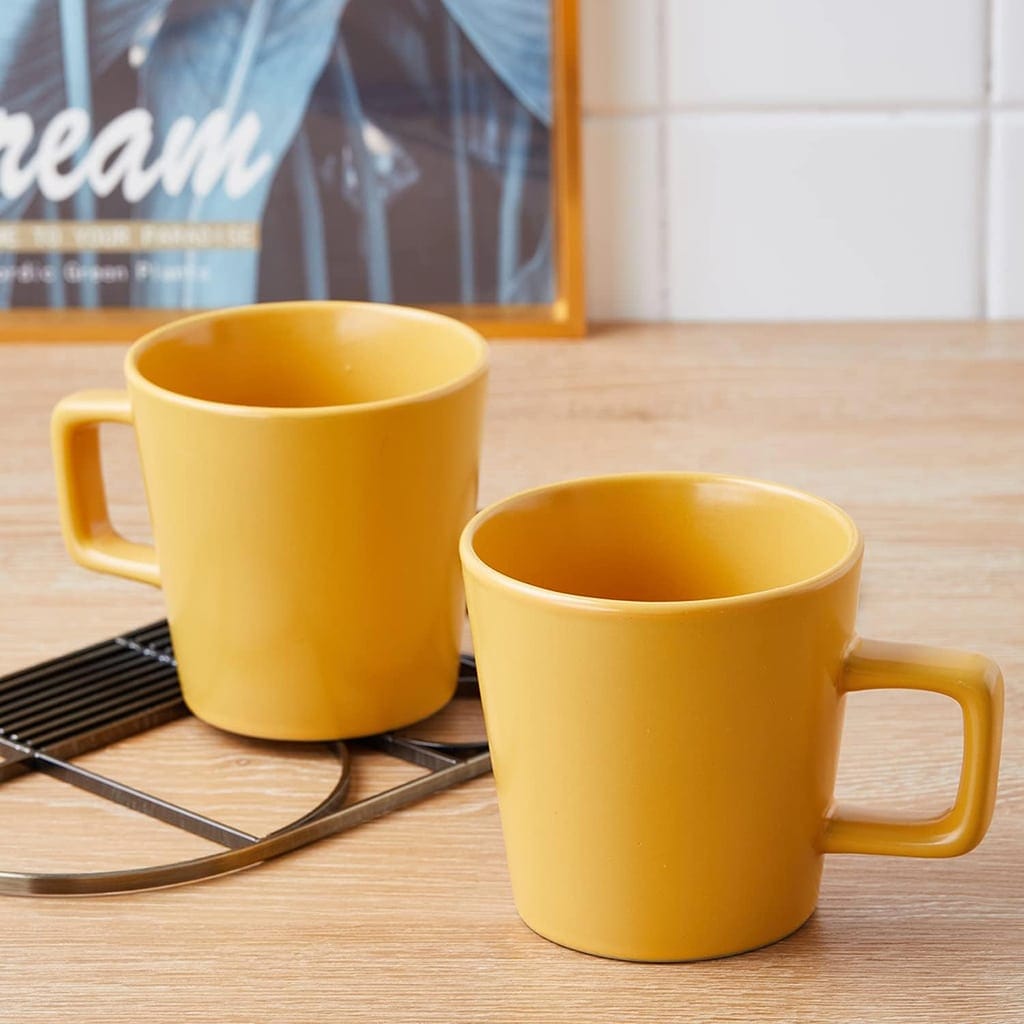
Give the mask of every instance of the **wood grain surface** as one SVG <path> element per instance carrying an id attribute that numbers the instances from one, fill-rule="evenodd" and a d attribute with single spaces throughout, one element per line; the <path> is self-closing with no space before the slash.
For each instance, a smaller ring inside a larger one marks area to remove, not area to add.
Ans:
<path id="1" fill-rule="evenodd" d="M 481 492 L 483 502 L 540 482 L 605 471 L 680 468 L 733 472 L 787 482 L 839 502 L 861 523 L 867 544 L 859 629 L 866 635 L 977 649 L 1001 662 L 1007 681 L 1007 713 L 999 799 L 991 832 L 978 851 L 950 862 L 834 856 L 827 862 L 818 912 L 806 927 L 781 944 L 745 956 L 703 964 L 645 965 L 605 961 L 562 949 L 535 936 L 516 918 L 506 873 L 492 780 L 488 776 L 270 864 L 208 883 L 105 899 L 3 899 L 0 1021 L 652 1021 L 1015 1022 L 1024 1013 L 1024 325 L 628 326 L 601 329 L 588 341 L 495 343 Z M 160 592 L 77 568 L 58 537 L 48 443 L 48 413 L 59 396 L 77 388 L 118 385 L 123 345 L 0 345 L 0 674 L 162 616 Z M 248 829 L 271 829 L 324 794 L 334 779 L 331 759 L 314 750 L 247 743 L 185 719 L 82 759 L 90 766 Z M 894 692 L 856 695 L 849 702 L 837 795 L 879 807 L 936 811 L 952 799 L 962 741 L 955 707 L 937 696 Z M 207 844 L 44 778 L 28 777 L 0 787 L 0 868 L 102 867 L 199 854 Z M 127 535 L 146 537 L 146 513 L 129 431 L 104 428 L 114 515 Z M 397 769 L 379 761 L 357 777 L 362 792 L 394 783 Z"/>

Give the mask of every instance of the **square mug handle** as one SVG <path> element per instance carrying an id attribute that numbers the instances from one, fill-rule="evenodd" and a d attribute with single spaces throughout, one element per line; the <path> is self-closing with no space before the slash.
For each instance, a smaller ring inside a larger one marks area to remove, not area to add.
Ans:
<path id="1" fill-rule="evenodd" d="M 963 718 L 963 755 L 958 792 L 950 810 L 937 817 L 915 821 L 877 818 L 856 810 L 839 808 L 827 821 L 822 844 L 822 852 L 937 857 L 954 857 L 968 852 L 980 843 L 991 820 L 996 794 L 1003 715 L 1003 678 L 996 663 L 978 654 L 922 646 L 857 639 L 848 652 L 840 684 L 843 693 L 879 689 L 907 689 L 929 691 L 950 697 L 961 706 Z"/>
<path id="2" fill-rule="evenodd" d="M 104 422 L 132 425 L 133 419 L 128 393 L 114 390 L 88 390 L 72 394 L 59 401 L 51 417 L 51 441 L 55 467 L 61 528 L 68 551 L 77 562 L 88 568 L 159 586 L 160 582 L 156 551 L 153 546 L 129 541 L 118 533 L 110 522 L 106 492 L 102 476 L 99 441 L 99 425 Z"/>

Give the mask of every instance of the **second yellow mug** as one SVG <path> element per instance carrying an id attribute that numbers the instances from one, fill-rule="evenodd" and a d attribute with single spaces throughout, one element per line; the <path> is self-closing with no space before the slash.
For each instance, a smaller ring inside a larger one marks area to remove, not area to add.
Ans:
<path id="1" fill-rule="evenodd" d="M 637 960 L 686 960 L 734 954 L 780 939 L 802 924 L 815 908 L 824 853 L 954 856 L 970 850 L 987 831 L 995 795 L 1001 733 L 1002 682 L 998 667 L 980 655 L 859 639 L 853 633 L 863 541 L 848 515 L 823 500 L 772 484 L 712 475 L 668 473 L 588 479 L 545 487 L 507 499 L 476 515 L 460 540 L 469 611 L 514 898 L 522 919 L 541 935 L 582 951 Z M 957 700 L 963 709 L 964 749 L 959 790 L 948 813 L 922 821 L 889 821 L 831 807 L 844 700 L 849 691 L 886 688 L 932 690 Z"/>
<path id="2" fill-rule="evenodd" d="M 200 718 L 225 729 L 258 737 L 309 740 L 363 735 L 401 726 L 431 714 L 450 700 L 456 684 L 463 603 L 457 552 L 458 534 L 475 507 L 487 359 L 486 344 L 473 329 L 446 317 L 410 309 L 343 302 L 269 304 L 200 314 L 155 330 L 132 346 L 125 360 L 127 391 L 85 391 L 61 400 L 53 414 L 52 433 L 62 525 L 70 553 L 85 566 L 162 586 L 185 701 Z M 98 424 L 105 421 L 134 424 L 156 548 L 125 541 L 110 524 L 100 470 Z"/>

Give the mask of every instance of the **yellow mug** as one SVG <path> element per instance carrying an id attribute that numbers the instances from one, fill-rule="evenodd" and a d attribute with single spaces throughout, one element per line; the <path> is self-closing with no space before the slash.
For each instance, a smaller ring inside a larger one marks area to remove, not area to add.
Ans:
<path id="1" fill-rule="evenodd" d="M 1002 682 L 998 666 L 980 655 L 859 639 L 854 630 L 863 540 L 847 514 L 823 500 L 773 484 L 724 476 L 668 473 L 584 479 L 531 490 L 487 508 L 471 520 L 460 538 L 466 590 L 513 893 L 520 916 L 537 933 L 569 947 L 610 957 L 650 961 L 703 959 L 752 950 L 796 930 L 814 911 L 825 852 L 952 857 L 973 849 L 988 828 L 996 791 L 1002 715 Z M 955 699 L 963 709 L 964 749 L 959 791 L 948 813 L 924 821 L 881 820 L 831 807 L 845 693 L 876 688 L 928 689 Z"/>
<path id="2" fill-rule="evenodd" d="M 435 712 L 451 698 L 456 685 L 463 600 L 457 548 L 459 533 L 475 509 L 480 439 L 488 357 L 484 340 L 470 327 L 438 314 L 374 304 L 342 302 L 295 302 L 230 309 L 193 316 L 157 329 L 133 344 L 124 360 L 127 391 L 86 391 L 64 398 L 53 411 L 52 436 L 62 528 L 68 549 L 83 566 L 162 586 L 185 702 L 204 721 L 234 732 L 273 739 L 314 740 L 370 734 L 405 725 Z M 129 542 L 110 525 L 100 468 L 98 424 L 109 421 L 134 425 L 156 547 Z"/>

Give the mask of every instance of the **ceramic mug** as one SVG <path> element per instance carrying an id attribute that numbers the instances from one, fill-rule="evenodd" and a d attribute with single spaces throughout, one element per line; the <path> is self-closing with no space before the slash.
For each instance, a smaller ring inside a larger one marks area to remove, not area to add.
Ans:
<path id="1" fill-rule="evenodd" d="M 468 604 L 513 892 L 520 917 L 539 934 L 569 947 L 611 957 L 653 961 L 703 959 L 745 951 L 779 940 L 799 927 L 814 912 L 824 853 L 955 856 L 973 849 L 988 828 L 995 796 L 1001 733 L 1002 681 L 997 666 L 980 655 L 861 639 L 853 632 L 863 545 L 858 529 L 845 512 L 823 500 L 773 484 L 724 476 L 668 473 L 587 479 L 544 487 L 501 501 L 473 517 L 460 538 Z M 845 695 L 852 691 L 889 688 L 931 690 L 955 699 L 963 709 L 964 749 L 959 791 L 947 814 L 918 821 L 881 820 L 831 807 Z"/>
<path id="2" fill-rule="evenodd" d="M 185 702 L 199 718 L 233 732 L 274 739 L 305 740 L 358 736 L 402 726 L 433 713 L 450 699 L 456 686 L 463 599 L 457 552 L 458 535 L 474 511 L 487 362 L 486 344 L 472 328 L 442 315 L 384 305 L 341 302 L 295 302 L 228 309 L 189 317 L 153 331 L 131 346 L 124 362 L 127 391 L 86 391 L 62 399 L 53 413 L 52 436 L 62 528 L 69 551 L 83 566 L 162 586 Z M 135 429 L 156 548 L 119 537 L 110 524 L 100 468 L 98 424 L 127 423 Z"/>

